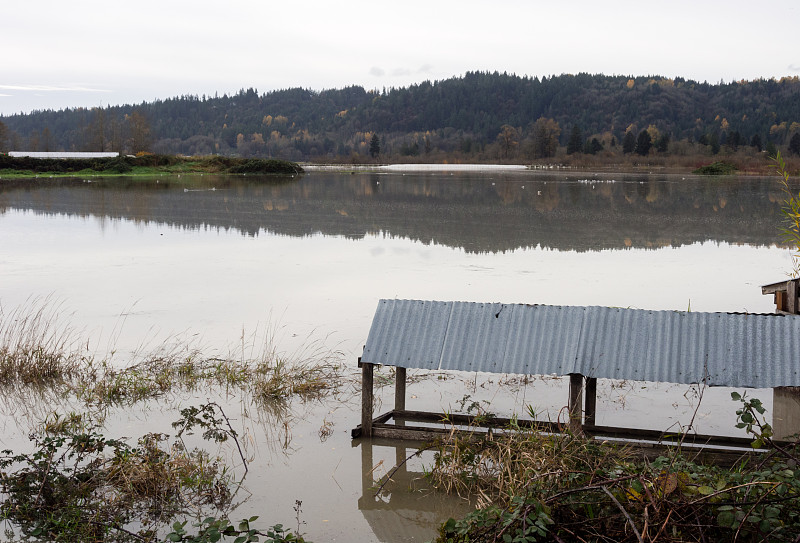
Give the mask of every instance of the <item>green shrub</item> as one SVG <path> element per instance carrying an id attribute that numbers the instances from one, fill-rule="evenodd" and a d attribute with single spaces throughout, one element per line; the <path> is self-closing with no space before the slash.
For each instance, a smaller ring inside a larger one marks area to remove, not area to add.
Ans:
<path id="1" fill-rule="evenodd" d="M 722 161 L 718 161 L 711 164 L 699 167 L 692 173 L 703 175 L 732 175 L 739 168 L 734 164 Z"/>

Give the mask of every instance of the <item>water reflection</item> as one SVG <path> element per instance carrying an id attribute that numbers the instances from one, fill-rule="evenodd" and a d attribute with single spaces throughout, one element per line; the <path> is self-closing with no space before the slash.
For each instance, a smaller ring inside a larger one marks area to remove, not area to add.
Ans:
<path id="1" fill-rule="evenodd" d="M 773 178 L 720 178 L 620 175 L 593 178 L 536 173 L 524 174 L 350 174 L 313 172 L 300 178 L 165 177 L 156 179 L 30 180 L 12 181 L 0 180 L 0 214 L 11 210 L 162 224 L 185 229 L 232 230 L 251 237 L 263 232 L 298 237 L 320 234 L 357 239 L 376 234 L 463 249 L 471 253 L 494 253 L 533 247 L 583 251 L 680 246 L 710 240 L 734 244 L 771 245 L 779 239 L 780 207 L 784 195 Z"/>
<path id="2" fill-rule="evenodd" d="M 408 541 L 429 541 L 435 537 L 437 527 L 449 518 L 459 518 L 471 510 L 470 503 L 455 496 L 446 495 L 424 488 L 422 470 L 418 471 L 409 468 L 409 460 L 423 443 L 400 442 L 395 440 L 367 439 L 353 440 L 353 447 L 360 447 L 361 457 L 362 488 L 358 503 L 358 507 L 379 542 L 398 543 Z"/>

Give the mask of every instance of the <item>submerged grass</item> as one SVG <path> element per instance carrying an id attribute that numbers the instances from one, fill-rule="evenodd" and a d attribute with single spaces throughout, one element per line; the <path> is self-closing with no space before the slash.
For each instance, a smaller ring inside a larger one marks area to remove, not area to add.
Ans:
<path id="1" fill-rule="evenodd" d="M 156 399 L 175 392 L 196 390 L 201 387 L 220 387 L 248 392 L 260 404 L 287 400 L 293 397 L 312 399 L 337 391 L 344 382 L 341 361 L 343 354 L 326 346 L 325 340 L 308 339 L 303 348 L 291 353 L 278 352 L 275 340 L 277 328 L 268 329 L 264 338 L 255 333 L 247 339 L 242 333 L 240 348 L 224 357 L 204 355 L 203 349 L 174 337 L 164 341 L 153 348 L 141 347 L 124 363 L 114 359 L 116 355 L 112 349 L 106 358 L 96 358 L 88 349 L 88 343 L 69 327 L 60 324 L 60 307 L 48 299 L 37 299 L 11 311 L 0 310 L 0 386 L 7 390 L 36 386 L 43 390 L 56 388 L 71 390 L 77 399 L 92 405 L 129 405 L 142 401 Z"/>
<path id="2" fill-rule="evenodd" d="M 20 385 L 24 386 L 60 384 L 78 376 L 87 359 L 81 354 L 76 332 L 67 325 L 59 325 L 60 307 L 47 298 L 29 300 L 29 304 L 9 311 L 0 306 L 0 385 L 7 386 Z"/>
<path id="3" fill-rule="evenodd" d="M 302 349 L 288 354 L 277 351 L 274 328 L 262 342 L 260 336 L 242 337 L 240 348 L 226 356 L 206 356 L 201 348 L 174 337 L 152 348 L 142 346 L 122 365 L 111 348 L 107 356 L 99 359 L 89 351 L 88 343 L 68 326 L 60 325 L 60 307 L 47 298 L 10 311 L 0 310 L 0 388 L 8 402 L 15 392 L 24 404 L 33 388 L 36 397 L 69 398 L 67 409 L 79 409 L 62 414 L 49 413 L 29 435 L 34 451 L 26 453 L 0 452 L 0 520 L 9 521 L 5 537 L 27 540 L 66 541 L 160 541 L 217 541 L 221 537 L 247 541 L 304 541 L 301 535 L 276 525 L 262 532 L 250 525 L 254 518 L 232 525 L 226 515 L 236 507 L 233 501 L 248 472 L 246 432 L 241 438 L 222 408 L 214 402 L 182 409 L 174 439 L 163 433 L 147 433 L 131 445 L 126 438 L 112 439 L 100 434 L 100 423 L 110 406 L 125 406 L 207 386 L 214 393 L 236 391 L 249 395 L 258 412 L 286 413 L 293 398 L 314 399 L 336 392 L 344 384 L 340 361 L 343 354 L 325 347 L 325 340 L 309 340 Z M 238 465 L 230 468 L 221 457 L 183 442 L 193 428 L 202 430 L 202 440 L 220 443 L 233 439 L 244 473 L 237 483 Z M 182 519 L 203 519 L 196 536 Z M 282 420 L 288 448 L 289 422 Z"/>

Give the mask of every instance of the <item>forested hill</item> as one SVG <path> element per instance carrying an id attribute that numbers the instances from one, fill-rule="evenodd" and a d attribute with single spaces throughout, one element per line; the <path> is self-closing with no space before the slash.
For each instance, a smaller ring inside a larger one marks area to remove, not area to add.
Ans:
<path id="1" fill-rule="evenodd" d="M 1 117 L 6 134 L 0 134 L 0 150 L 118 150 L 124 152 L 149 151 L 191 155 L 220 154 L 276 157 L 299 160 L 437 153 L 460 159 L 493 153 L 499 158 L 553 156 L 553 145 L 567 146 L 579 135 L 582 143 L 597 140 L 596 150 L 617 146 L 646 131 L 654 147 L 660 140 L 665 153 L 671 141 L 713 145 L 787 145 L 800 128 L 800 80 L 796 78 L 712 84 L 678 78 L 613 76 L 582 74 L 535 78 L 496 73 L 470 72 L 461 77 L 372 92 L 357 86 L 319 92 L 301 89 L 288 89 L 261 94 L 251 88 L 230 96 L 185 96 L 141 104 L 90 109 L 81 108 Z M 578 150 L 593 152 L 591 145 Z"/>

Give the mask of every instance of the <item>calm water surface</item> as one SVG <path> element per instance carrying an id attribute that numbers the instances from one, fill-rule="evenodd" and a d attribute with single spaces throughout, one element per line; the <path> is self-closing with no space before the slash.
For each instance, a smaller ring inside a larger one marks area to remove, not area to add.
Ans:
<path id="1" fill-rule="evenodd" d="M 311 173 L 298 178 L 184 178 L 0 181 L 0 304 L 6 310 L 47 295 L 61 305 L 70 323 L 91 338 L 91 350 L 127 352 L 174 337 L 201 345 L 208 352 L 230 353 L 274 333 L 279 348 L 292 352 L 316 340 L 345 353 L 345 362 L 353 369 L 380 297 L 574 305 L 602 305 L 656 309 L 770 312 L 773 300 L 760 294 L 760 285 L 780 280 L 791 267 L 789 250 L 778 246 L 782 194 L 775 178 L 719 179 L 664 176 L 612 176 L 479 173 L 371 174 Z M 413 462 L 377 500 L 369 490 L 371 479 L 387 472 L 404 452 L 390 445 L 351 443 L 348 430 L 358 423 L 357 398 L 349 395 L 319 404 L 292 406 L 289 425 L 228 398 L 225 402 L 247 422 L 257 467 L 247 479 L 251 496 L 237 512 L 291 525 L 293 500 L 303 500 L 304 531 L 314 540 L 420 541 L 433 536 L 435 524 L 465 509 L 466 504 L 407 490 L 422 464 Z M 466 393 L 512 411 L 532 401 L 556 418 L 567 397 L 560 379 L 539 379 L 532 384 L 498 383 L 499 377 L 474 375 L 422 380 L 409 388 L 409 409 L 452 409 Z M 660 429 L 687 422 L 697 401 L 692 390 L 675 386 L 625 383 L 600 390 L 599 424 L 624 415 L 626 424 Z M 707 391 L 699 417 L 701 431 L 729 432 L 735 418 L 726 391 Z M 117 414 L 114 422 L 128 436 L 161 423 L 167 433 L 174 413 L 162 404 Z M 16 407 L 7 405 L 5 426 L 25 435 L 25 423 L 15 420 Z M 323 419 L 332 422 L 335 434 L 323 441 L 317 434 Z M 391 392 L 382 393 L 383 403 L 391 405 Z"/>

